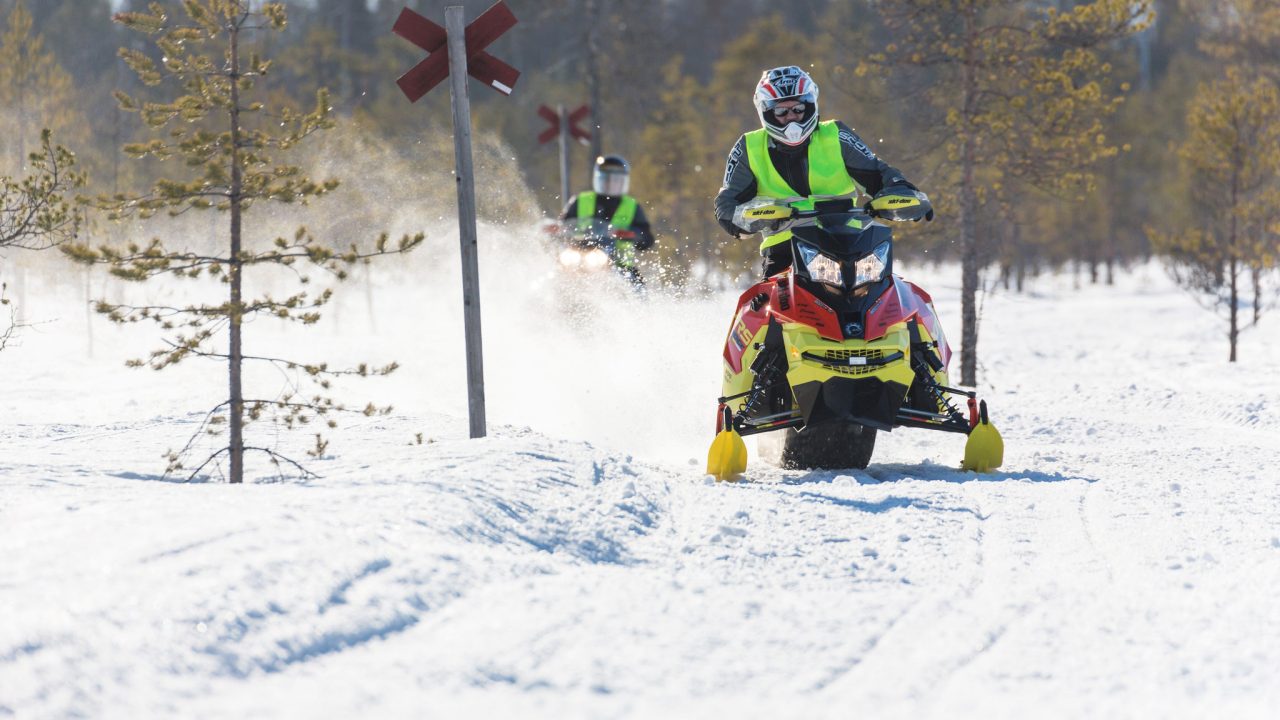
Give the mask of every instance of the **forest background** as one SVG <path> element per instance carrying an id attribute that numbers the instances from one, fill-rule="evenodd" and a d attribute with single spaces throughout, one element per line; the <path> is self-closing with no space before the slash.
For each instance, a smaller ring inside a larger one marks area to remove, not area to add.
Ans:
<path id="1" fill-rule="evenodd" d="M 588 186 L 590 161 L 600 151 L 625 155 L 635 168 L 631 191 L 642 202 L 660 238 L 654 264 L 667 284 L 695 284 L 754 271 L 754 242 L 734 242 L 715 224 L 711 210 L 728 151 L 739 134 L 759 126 L 749 97 L 762 69 L 785 64 L 805 65 L 820 85 L 822 115 L 850 123 L 870 147 L 931 195 L 939 210 L 937 222 L 904 229 L 899 256 L 940 261 L 960 258 L 954 186 L 959 159 L 946 139 L 947 111 L 922 94 L 921 67 L 881 62 L 901 31 L 886 20 L 886 11 L 947 6 L 925 0 L 795 0 L 783 8 L 756 0 L 509 0 L 520 24 L 490 50 L 524 72 L 511 98 L 473 86 L 481 217 L 516 224 L 559 212 L 556 145 L 539 145 L 539 105 L 592 103 L 597 125 L 592 147 L 573 148 L 573 189 Z M 1101 45 L 1096 74 L 1075 82 L 1096 83 L 1103 96 L 1123 99 L 1097 118 L 1102 123 L 1091 162 L 1078 176 L 1050 187 L 995 170 L 982 179 L 975 197 L 982 283 L 1020 289 L 1026 275 L 1068 265 L 1086 282 L 1113 282 L 1118 269 L 1163 253 L 1187 285 L 1211 297 L 1240 270 L 1230 303 L 1239 306 L 1252 278 L 1254 320 L 1274 299 L 1277 232 L 1275 170 L 1280 159 L 1275 133 L 1242 133 L 1231 109 L 1211 105 L 1234 92 L 1256 113 L 1241 116 L 1260 126 L 1272 124 L 1280 14 L 1263 0 L 1153 0 L 1140 30 Z M 440 21 L 449 0 L 292 0 L 287 30 L 261 50 L 274 61 L 265 83 L 278 101 L 307 108 L 321 86 L 329 88 L 339 128 L 318 150 L 357 192 L 374 198 L 399 194 L 453 213 L 451 117 L 442 89 L 413 106 L 393 83 L 422 53 L 389 31 L 403 6 Z M 119 151 L 123 144 L 148 139 L 146 127 L 116 105 L 114 89 L 145 99 L 149 96 L 117 54 L 121 47 L 142 47 L 137 37 L 110 20 L 114 12 L 144 8 L 140 0 L 0 0 L 7 29 L 0 47 L 0 112 L 9 131 L 1 136 L 6 175 L 19 176 L 44 127 L 77 155 L 94 193 L 147 183 L 159 171 L 148 161 L 130 160 Z M 327 234 L 344 243 L 344 228 L 381 227 L 383 203 L 352 202 Z M 1078 1 L 988 2 L 1021 12 L 1069 12 Z M 0 264 L 19 267 L 37 262 L 31 254 L 6 253 Z M 1253 175 L 1247 188 L 1229 170 L 1248 165 Z M 466 0 L 469 19 L 486 8 L 491 0 Z M 511 181 L 522 180 L 533 193 L 510 193 Z M 30 27 L 21 27 L 17 4 L 30 14 Z M 1236 125 L 1231 138 L 1214 129 Z M 39 262 L 65 262 L 54 252 Z M 1231 226 L 1231 238 L 1211 229 Z"/>

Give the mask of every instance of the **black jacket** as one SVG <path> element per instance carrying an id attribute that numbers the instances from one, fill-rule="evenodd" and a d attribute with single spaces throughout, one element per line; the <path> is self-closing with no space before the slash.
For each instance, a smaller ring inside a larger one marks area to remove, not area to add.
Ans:
<path id="1" fill-rule="evenodd" d="M 749 165 L 744 134 L 739 138 L 728 157 L 723 184 L 715 200 L 716 217 L 722 227 L 730 234 L 736 237 L 746 234 L 746 230 L 733 224 L 735 207 L 757 196 L 758 183 Z M 874 195 L 886 186 L 898 184 L 911 185 L 903 177 L 901 172 L 877 157 L 849 127 L 840 121 L 836 121 L 844 163 L 851 177 L 869 194 Z M 807 155 L 812 135 L 803 143 L 794 147 L 781 144 L 769 139 L 769 158 L 783 179 L 803 197 L 810 194 Z"/>
<path id="2" fill-rule="evenodd" d="M 654 244 L 655 240 L 649 223 L 640 204 L 637 202 L 636 212 L 630 230 L 635 233 L 635 250 L 642 251 L 651 248 Z M 598 194 L 594 217 L 607 222 L 611 220 L 621 201 L 621 197 Z M 578 196 L 574 195 L 560 215 L 560 221 L 576 220 L 578 216 Z"/>

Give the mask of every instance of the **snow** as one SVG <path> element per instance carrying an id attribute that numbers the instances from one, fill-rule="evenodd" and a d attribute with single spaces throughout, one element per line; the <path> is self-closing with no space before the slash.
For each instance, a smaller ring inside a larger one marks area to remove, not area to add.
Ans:
<path id="1" fill-rule="evenodd" d="M 1269 717 L 1280 704 L 1280 477 L 1280 320 L 1270 316 L 1243 336 L 1239 364 L 1228 365 L 1224 326 L 1150 265 L 1120 276 L 1117 286 L 1073 288 L 1071 277 L 1041 277 L 1024 296 L 997 289 L 982 307 L 982 392 L 1006 441 L 1005 468 L 982 477 L 957 470 L 964 437 L 904 429 L 882 435 L 867 471 L 784 472 L 753 456 L 746 482 L 717 484 L 701 473 L 720 381 L 719 350 L 733 304 L 730 295 L 634 298 L 614 287 L 564 313 L 549 299 L 565 297 L 523 234 L 485 227 L 481 251 L 490 437 L 468 440 L 457 262 L 443 234 L 420 255 L 374 277 L 372 320 L 360 277 L 328 323 L 287 332 L 268 322 L 250 328 L 246 342 L 341 361 L 402 362 L 396 376 L 341 386 L 354 407 L 371 398 L 396 404 L 391 416 L 343 419 L 312 481 L 282 480 L 258 463 L 247 486 L 161 481 L 164 451 L 181 445 L 226 386 L 219 366 L 194 363 L 158 373 L 121 366 L 158 344 L 150 328 L 86 324 L 81 282 L 33 278 L 27 303 L 34 326 L 0 356 L 9 383 L 0 408 L 0 717 L 884 717 Z M 954 343 L 958 340 L 958 274 L 954 268 L 899 268 L 931 292 Z M 282 433 L 251 425 L 258 439 L 304 459 L 311 435 Z M 94 276 L 94 294 L 136 292 Z M 253 379 L 262 388 L 280 382 L 269 373 Z"/>

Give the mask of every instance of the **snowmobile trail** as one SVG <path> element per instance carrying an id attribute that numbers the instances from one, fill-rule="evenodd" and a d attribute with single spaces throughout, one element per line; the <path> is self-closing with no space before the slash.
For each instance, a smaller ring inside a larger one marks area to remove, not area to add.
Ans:
<path id="1" fill-rule="evenodd" d="M 638 308 L 599 301 L 604 326 L 531 329 L 523 295 L 486 295 L 491 408 L 489 438 L 467 440 L 461 358 L 441 351 L 455 329 L 445 314 L 431 333 L 399 334 L 411 320 L 380 316 L 381 334 L 347 329 L 329 338 L 342 350 L 400 342 L 401 372 L 369 387 L 398 406 L 390 416 L 344 420 L 310 481 L 282 480 L 260 467 L 249 484 L 157 482 L 164 450 L 186 440 L 193 412 L 209 400 L 198 374 L 134 373 L 81 356 L 79 330 L 35 335 L 5 362 L 30 382 L 0 405 L 0 716 L 374 717 L 815 717 L 1267 717 L 1280 702 L 1280 615 L 1279 483 L 1280 379 L 1265 364 L 1224 367 L 1218 349 L 1202 342 L 1217 326 L 1158 274 L 1134 277 L 1128 286 L 1072 291 L 1047 279 L 1038 297 L 994 295 L 987 302 L 982 328 L 988 398 L 1007 445 L 1004 467 L 986 475 L 958 471 L 964 437 L 938 433 L 881 433 L 867 470 L 805 472 L 779 469 L 756 457 L 742 483 L 715 482 L 701 473 L 713 426 L 726 298 L 651 296 Z M 1280 355 L 1280 334 L 1268 325 L 1243 339 L 1244 358 Z M 95 354 L 123 359 L 137 353 L 131 338 L 103 332 Z M 956 306 L 957 287 L 927 279 L 939 308 Z M 281 448 L 303 457 L 313 439 L 281 437 Z M 1099 323 L 1121 305 L 1128 323 Z"/>

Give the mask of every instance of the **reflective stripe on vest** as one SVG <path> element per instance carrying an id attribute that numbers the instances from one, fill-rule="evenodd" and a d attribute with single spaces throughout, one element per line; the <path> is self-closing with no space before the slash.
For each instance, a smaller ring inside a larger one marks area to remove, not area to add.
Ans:
<path id="1" fill-rule="evenodd" d="M 629 230 L 636 216 L 637 202 L 631 195 L 623 195 L 620 200 L 618 207 L 609 222 L 614 229 L 623 230 Z M 583 191 L 577 196 L 578 208 L 577 216 L 579 229 L 585 230 L 590 228 L 590 221 L 594 219 L 597 203 L 597 194 L 592 191 Z"/>
<path id="2" fill-rule="evenodd" d="M 810 190 L 809 199 L 790 203 L 798 209 L 812 209 L 814 205 L 813 197 L 826 197 L 846 196 L 862 189 L 850 175 L 844 164 L 837 125 L 834 121 L 821 122 L 811 137 L 807 153 Z M 748 164 L 757 182 L 757 196 L 783 199 L 799 195 L 781 176 L 768 156 L 768 135 L 761 129 L 745 133 Z M 762 252 L 768 247 L 785 242 L 793 236 L 790 230 L 764 237 L 759 248 Z"/>
<path id="3" fill-rule="evenodd" d="M 632 196 L 625 195 L 620 198 L 618 207 L 609 223 L 612 228 L 618 230 L 630 230 L 636 214 L 637 202 Z M 578 206 L 578 228 L 583 231 L 589 230 L 593 221 L 597 204 L 597 194 L 593 191 L 584 191 L 577 196 Z M 636 266 L 636 258 L 634 240 L 615 239 L 614 244 L 613 260 L 618 267 L 629 268 Z"/>

